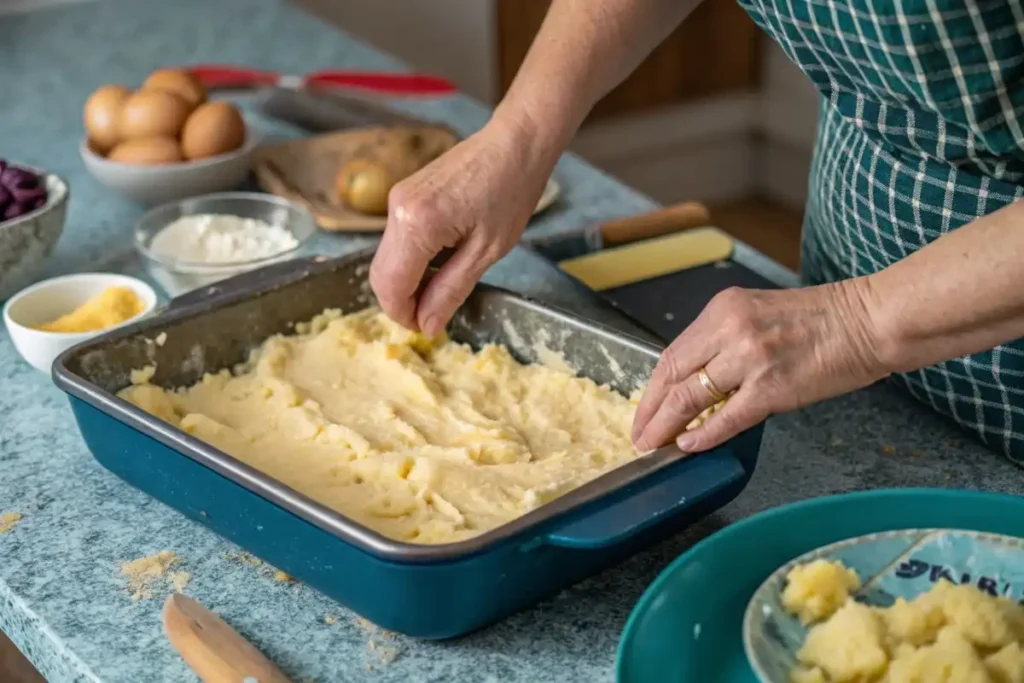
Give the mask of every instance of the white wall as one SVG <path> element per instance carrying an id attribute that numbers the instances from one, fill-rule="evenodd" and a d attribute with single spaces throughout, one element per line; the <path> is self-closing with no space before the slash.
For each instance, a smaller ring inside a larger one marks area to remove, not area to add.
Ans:
<path id="1" fill-rule="evenodd" d="M 759 142 L 754 165 L 755 190 L 791 208 L 802 208 L 806 198 L 806 189 L 818 111 L 818 93 L 810 81 L 773 41 L 764 41 L 761 99 L 761 109 L 759 117 Z"/>
<path id="2" fill-rule="evenodd" d="M 398 57 L 418 70 L 435 73 L 451 80 L 465 92 L 485 102 L 492 103 L 499 89 L 496 38 L 497 28 L 496 3 L 492 0 L 294 0 L 383 51 Z"/>

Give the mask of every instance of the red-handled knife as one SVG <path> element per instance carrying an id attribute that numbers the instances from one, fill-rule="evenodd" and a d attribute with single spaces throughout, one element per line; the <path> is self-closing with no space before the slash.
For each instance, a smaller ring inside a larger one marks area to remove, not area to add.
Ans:
<path id="1" fill-rule="evenodd" d="M 209 89 L 237 89 L 271 87 L 299 88 L 335 88 L 361 90 L 391 97 L 439 97 L 457 93 L 457 87 L 443 78 L 424 74 L 337 70 L 320 70 L 301 76 L 288 75 L 270 71 L 223 65 L 202 64 L 184 67 L 198 78 Z"/>

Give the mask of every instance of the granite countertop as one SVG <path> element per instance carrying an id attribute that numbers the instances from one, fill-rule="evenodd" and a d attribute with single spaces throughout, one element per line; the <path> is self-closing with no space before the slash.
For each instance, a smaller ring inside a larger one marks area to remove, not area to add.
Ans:
<path id="1" fill-rule="evenodd" d="M 30 369 L 17 356 L 6 334 L 0 338 L 0 512 L 20 512 L 25 518 L 0 539 L 0 626 L 52 683 L 83 682 L 194 681 L 163 636 L 159 616 L 164 589 L 148 600 L 133 601 L 118 570 L 119 562 L 173 549 L 192 578 L 184 591 L 220 613 L 299 681 L 612 681 L 616 642 L 629 611 L 656 573 L 697 539 L 731 521 L 793 500 L 851 490 L 891 486 L 957 487 L 1024 493 L 1020 471 L 913 402 L 886 387 L 876 387 L 771 420 L 766 428 L 759 466 L 750 486 L 736 501 L 685 534 L 480 633 L 453 642 L 429 643 L 380 633 L 307 586 L 275 582 L 271 570 L 238 559 L 237 548 L 116 479 L 92 460 L 77 432 L 66 400 L 45 376 Z M 138 83 L 150 70 L 171 63 L 208 62 L 237 63 L 295 73 L 326 67 L 397 69 L 401 65 L 276 0 L 101 0 L 0 19 L 0 92 L 4 92 L 2 156 L 49 168 L 70 180 L 72 199 L 65 235 L 41 276 L 93 269 L 136 270 L 130 247 L 130 225 L 140 211 L 111 195 L 89 178 L 77 156 L 81 102 L 102 82 Z M 573 158 L 565 157 L 556 172 L 566 191 L 560 205 L 529 228 L 540 235 L 583 225 L 594 220 L 649 210 L 652 202 Z M 519 249 L 488 273 L 487 280 L 565 305 L 583 305 L 545 263 Z M 486 109 L 461 97 L 409 104 L 408 109 L 469 132 L 485 121 Z M 315 246 L 325 253 L 340 253 L 371 243 L 367 240 L 324 236 Z M 270 133 L 296 134 L 264 121 Z M 754 264 L 759 257 L 748 250 L 742 254 Z"/>

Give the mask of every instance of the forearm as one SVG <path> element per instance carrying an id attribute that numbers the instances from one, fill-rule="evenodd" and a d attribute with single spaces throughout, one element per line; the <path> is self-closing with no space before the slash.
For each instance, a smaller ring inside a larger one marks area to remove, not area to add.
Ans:
<path id="1" fill-rule="evenodd" d="M 861 279 L 871 322 L 878 340 L 880 360 L 889 372 L 909 371 L 968 354 L 980 352 L 1024 336 L 1024 202 L 1018 202 L 949 233 L 901 261 L 873 275 Z"/>
<path id="2" fill-rule="evenodd" d="M 617 85 L 699 4 L 700 0 L 554 0 L 541 28 L 511 86 L 496 110 L 493 120 L 509 126 L 520 133 L 521 138 L 542 153 L 554 154 L 551 164 L 567 145 L 589 111 L 599 99 Z"/>

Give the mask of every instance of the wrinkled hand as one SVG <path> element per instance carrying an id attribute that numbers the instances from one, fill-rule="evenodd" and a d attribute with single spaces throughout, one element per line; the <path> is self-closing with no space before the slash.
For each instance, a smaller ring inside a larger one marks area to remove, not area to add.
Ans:
<path id="1" fill-rule="evenodd" d="M 663 352 L 636 412 L 632 436 L 637 449 L 644 453 L 675 440 L 685 453 L 709 450 L 768 417 L 872 384 L 888 374 L 879 360 L 879 342 L 870 318 L 870 292 L 866 280 L 851 280 L 836 284 L 792 290 L 769 291 L 732 289 L 717 294 L 696 320 Z M 695 417 L 718 402 L 697 376 L 702 367 L 716 390 L 731 397 L 700 426 L 684 431 Z"/>
<path id="2" fill-rule="evenodd" d="M 441 331 L 487 269 L 515 245 L 535 207 L 555 161 L 532 158 L 522 132 L 494 121 L 395 187 L 390 192 L 387 226 L 370 270 L 370 284 L 384 312 L 401 325 L 433 335 Z M 444 248 L 456 248 L 453 254 L 420 292 L 422 279 L 432 259 Z"/>

